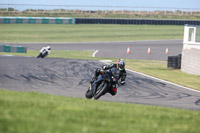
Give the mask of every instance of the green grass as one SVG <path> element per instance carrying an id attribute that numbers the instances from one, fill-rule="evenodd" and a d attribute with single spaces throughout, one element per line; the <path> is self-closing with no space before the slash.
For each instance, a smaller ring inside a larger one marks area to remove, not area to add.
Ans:
<path id="1" fill-rule="evenodd" d="M 92 56 L 92 55 L 94 51 L 51 51 L 50 55 L 46 56 L 49 58 L 68 58 L 83 59 L 95 59 Z M 28 56 L 37 57 L 40 51 L 38 50 L 28 50 L 27 53 L 16 53 L 4 52 L 0 52 L 0 55 L 11 55 L 24 56 Z"/>
<path id="2" fill-rule="evenodd" d="M 174 39 L 183 39 L 183 30 L 184 30 L 183 26 L 172 26 L 138 25 L 102 25 L 98 24 L 90 25 L 85 24 L 83 25 L 74 25 L 56 24 L 58 25 L 52 24 L 0 24 L 0 42 L 14 43 L 18 43 L 23 42 L 21 43 L 32 42 L 91 42 L 114 41 L 124 41 L 147 40 L 151 40 Z"/>
<path id="3" fill-rule="evenodd" d="M 12 16 L 20 17 L 18 16 L 27 17 L 60 17 L 70 17 L 93 18 L 116 18 L 135 19 L 177 19 L 175 20 L 179 19 L 196 20 L 198 20 L 200 18 L 199 15 L 183 15 L 185 14 L 177 15 L 172 15 L 154 14 L 147 14 L 141 13 L 141 15 L 139 14 L 129 14 L 131 13 L 123 14 L 114 14 L 110 12 L 111 13 L 101 13 L 97 14 L 97 13 L 92 14 L 94 13 L 87 14 L 89 13 L 83 14 L 85 13 L 51 13 L 53 12 L 47 13 L 49 12 L 43 13 L 15 13 L 9 12 L 11 13 L 6 13 L 2 12 L 1 15 L 2 16 Z"/>
<path id="4" fill-rule="evenodd" d="M 200 129 L 199 122 L 200 124 L 200 118 L 199 120 L 200 112 L 198 111 L 192 111 L 181 109 L 175 109 L 164 107 L 141 105 L 130 104 L 126 103 L 121 103 L 107 102 L 91 100 L 76 98 L 70 98 L 59 96 L 55 96 L 33 92 L 17 92 L 5 90 L 0 90 L 0 132 L 3 133 L 123 133 L 191 133 L 199 133 Z"/>
<path id="5" fill-rule="evenodd" d="M 50 55 L 47 56 L 47 58 L 64 58 L 79 59 L 84 59 L 97 60 L 101 60 L 101 59 L 105 60 L 107 59 L 112 60 L 111 58 L 107 58 L 95 57 L 96 58 L 92 57 L 92 55 L 94 51 L 58 51 L 54 50 L 52 51 L 51 51 Z M 0 55 L 8 55 L 23 56 L 28 56 L 37 57 L 39 53 L 39 50 L 28 50 L 27 53 L 20 53 L 4 52 L 0 52 Z"/>
<path id="6" fill-rule="evenodd" d="M 175 83 L 183 86 L 191 88 L 196 90 L 200 90 L 200 76 L 188 74 L 183 72 L 179 69 L 171 69 L 167 68 L 167 61 L 158 61 L 140 60 L 126 60 L 127 65 L 125 66 L 128 68 L 135 71 L 147 74 L 161 79 Z"/>

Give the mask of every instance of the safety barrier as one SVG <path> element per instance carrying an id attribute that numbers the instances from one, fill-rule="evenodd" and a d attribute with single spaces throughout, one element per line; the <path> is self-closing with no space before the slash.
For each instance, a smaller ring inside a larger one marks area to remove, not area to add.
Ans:
<path id="1" fill-rule="evenodd" d="M 180 54 L 176 56 L 168 56 L 168 62 L 167 66 L 168 68 L 179 69 L 181 68 L 181 54 Z"/>
<path id="2" fill-rule="evenodd" d="M 75 19 L 73 18 L 65 18 L 49 17 L 0 17 L 0 24 L 75 24 Z"/>
<path id="3" fill-rule="evenodd" d="M 0 45 L 0 52 L 1 52 L 5 51 L 3 49 L 3 47 L 4 46 Z"/>
<path id="4" fill-rule="evenodd" d="M 192 25 L 200 25 L 200 20 L 168 20 L 150 19 L 115 19 L 97 18 L 68 18 L 62 17 L 64 18 L 52 17 L 0 17 L 0 24 L 129 24 L 144 25 L 142 24 L 149 25 L 183 25 L 187 24 Z"/>
<path id="5" fill-rule="evenodd" d="M 27 53 L 27 48 L 26 47 L 18 46 L 14 46 L 4 45 L 0 45 L 0 52 L 8 52 L 21 53 Z"/>
<path id="6" fill-rule="evenodd" d="M 151 19 L 111 19 L 95 18 L 75 18 L 76 20 L 76 24 L 133 24 L 140 25 L 144 24 L 149 25 L 183 25 L 187 24 L 194 25 L 200 25 L 200 20 L 167 20 Z"/>

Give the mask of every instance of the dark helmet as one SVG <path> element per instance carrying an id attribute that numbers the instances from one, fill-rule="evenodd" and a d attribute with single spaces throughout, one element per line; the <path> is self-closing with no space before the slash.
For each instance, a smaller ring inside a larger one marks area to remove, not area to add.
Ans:
<path id="1" fill-rule="evenodd" d="M 120 71 L 123 70 L 124 70 L 125 66 L 125 62 L 124 59 L 119 59 L 117 63 L 117 65 Z"/>

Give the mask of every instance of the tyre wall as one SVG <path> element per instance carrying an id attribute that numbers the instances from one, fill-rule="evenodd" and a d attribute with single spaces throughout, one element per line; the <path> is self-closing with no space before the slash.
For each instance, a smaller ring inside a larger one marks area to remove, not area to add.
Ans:
<path id="1" fill-rule="evenodd" d="M 167 20 L 149 19 L 112 19 L 94 18 L 68 18 L 62 17 L 64 18 L 50 17 L 0 17 L 0 24 L 127 24 L 144 25 L 142 24 L 149 25 L 183 25 L 187 24 L 192 25 L 200 25 L 200 20 Z"/>
<path id="2" fill-rule="evenodd" d="M 21 53 L 27 53 L 27 47 L 17 46 L 1 45 L 0 46 L 0 52 L 8 52 Z"/>
<path id="3" fill-rule="evenodd" d="M 200 20 L 166 20 L 150 19 L 109 19 L 93 18 L 75 18 L 76 20 L 76 24 L 129 24 L 144 25 L 142 24 L 149 25 L 183 25 L 187 24 L 194 25 L 200 25 Z"/>
<path id="4" fill-rule="evenodd" d="M 181 54 L 180 54 L 176 56 L 168 56 L 168 65 L 167 63 L 168 68 L 176 69 L 180 69 L 181 67 Z"/>
<path id="5" fill-rule="evenodd" d="M 48 17 L 0 17 L 0 24 L 75 24 L 75 19 L 73 18 L 64 18 Z"/>

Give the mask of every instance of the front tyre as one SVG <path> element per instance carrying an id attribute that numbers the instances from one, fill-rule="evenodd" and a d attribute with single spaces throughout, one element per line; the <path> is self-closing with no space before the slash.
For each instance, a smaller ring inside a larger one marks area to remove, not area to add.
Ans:
<path id="1" fill-rule="evenodd" d="M 90 88 L 86 91 L 85 96 L 86 98 L 91 99 L 93 96 L 91 91 Z"/>
<path id="2" fill-rule="evenodd" d="M 107 92 L 108 84 L 109 83 L 103 82 L 98 86 L 97 87 L 96 92 L 94 96 L 94 99 L 97 100 L 98 99 Z"/>

